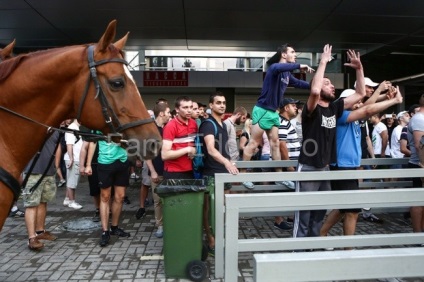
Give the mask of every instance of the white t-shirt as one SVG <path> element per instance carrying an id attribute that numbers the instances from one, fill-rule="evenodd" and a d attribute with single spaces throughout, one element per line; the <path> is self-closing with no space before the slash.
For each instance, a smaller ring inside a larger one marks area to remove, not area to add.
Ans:
<path id="1" fill-rule="evenodd" d="M 403 158 L 404 156 L 404 154 L 400 152 L 400 139 L 403 126 L 401 125 L 399 125 L 394 128 L 392 133 L 390 145 L 391 157 L 394 158 Z"/>
<path id="2" fill-rule="evenodd" d="M 378 155 L 382 155 L 382 151 L 381 153 L 382 147 L 382 139 L 380 135 L 383 131 L 388 131 L 387 127 L 384 123 L 380 122 L 374 127 L 374 128 L 372 132 L 372 142 L 373 146 L 374 154 Z M 386 148 L 385 153 L 386 156 L 390 156 L 390 149 L 389 142 L 388 140 Z"/>
<path id="3" fill-rule="evenodd" d="M 83 141 L 81 137 L 79 137 L 77 142 L 77 137 L 72 133 L 65 133 L 65 139 L 66 145 L 70 145 L 69 144 L 73 145 L 73 158 L 74 162 L 79 162 L 79 158 L 81 149 L 82 147 Z M 79 130 L 79 126 L 75 123 L 73 121 L 68 127 L 69 129 L 78 130 Z M 70 160 L 69 154 L 66 152 L 64 156 L 64 160 Z"/>

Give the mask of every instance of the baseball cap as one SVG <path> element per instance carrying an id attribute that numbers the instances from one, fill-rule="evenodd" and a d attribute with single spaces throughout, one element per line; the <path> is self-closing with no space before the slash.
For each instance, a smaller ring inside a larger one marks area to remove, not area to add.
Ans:
<path id="1" fill-rule="evenodd" d="M 350 89 L 345 89 L 341 94 L 339 98 L 344 98 L 348 97 L 356 92 L 354 91 L 356 90 Z"/>
<path id="2" fill-rule="evenodd" d="M 406 113 L 408 113 L 408 111 L 402 111 L 398 113 L 396 117 L 398 119 L 399 119 Z"/>
<path id="3" fill-rule="evenodd" d="M 365 84 L 366 86 L 375 87 L 379 85 L 378 83 L 372 81 L 370 78 L 366 77 L 363 79 L 365 80 Z M 354 88 L 356 88 L 356 82 L 355 80 Z"/>
<path id="4" fill-rule="evenodd" d="M 290 104 L 295 104 L 299 103 L 299 100 L 295 100 L 291 98 L 284 98 L 283 101 L 283 106 Z"/>

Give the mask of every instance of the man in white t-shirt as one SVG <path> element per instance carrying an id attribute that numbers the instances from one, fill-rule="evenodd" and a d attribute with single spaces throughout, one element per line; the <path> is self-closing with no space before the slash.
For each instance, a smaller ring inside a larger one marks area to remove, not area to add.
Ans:
<path id="1" fill-rule="evenodd" d="M 397 116 L 398 124 L 394 129 L 392 133 L 390 145 L 391 153 L 391 157 L 394 158 L 403 158 L 404 156 L 400 149 L 400 140 L 403 128 L 408 125 L 410 118 L 408 111 L 401 111 Z M 402 168 L 402 165 L 392 165 L 391 168 Z"/>
<path id="2" fill-rule="evenodd" d="M 382 124 L 380 114 L 376 114 L 372 116 L 370 120 L 374 127 L 373 131 L 372 132 L 372 141 L 374 153 L 375 157 L 378 158 L 390 157 L 390 147 L 388 141 L 388 131 L 387 127 L 383 122 Z"/>
<path id="3" fill-rule="evenodd" d="M 79 173 L 79 157 L 83 142 L 82 138 L 72 133 L 65 133 L 65 139 L 66 143 L 67 151 L 64 157 L 67 169 L 67 174 L 66 184 L 67 188 L 65 197 L 63 205 L 75 209 L 80 209 L 83 207 L 75 201 L 75 190 L 78 186 L 80 174 Z M 68 127 L 68 129 L 79 130 L 80 125 L 76 118 Z"/>

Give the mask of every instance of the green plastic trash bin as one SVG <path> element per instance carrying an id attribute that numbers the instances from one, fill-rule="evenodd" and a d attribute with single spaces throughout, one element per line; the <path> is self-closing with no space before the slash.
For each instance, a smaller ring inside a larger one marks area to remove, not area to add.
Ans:
<path id="1" fill-rule="evenodd" d="M 202 261 L 202 252 L 204 248 L 202 237 L 203 239 L 203 209 L 204 193 L 206 187 L 203 179 L 167 179 L 160 183 L 157 188 L 157 194 L 163 199 L 163 213 L 164 233 L 163 242 L 165 274 L 167 278 L 188 278 L 194 281 L 202 281 L 206 277 L 207 271 L 206 265 Z"/>

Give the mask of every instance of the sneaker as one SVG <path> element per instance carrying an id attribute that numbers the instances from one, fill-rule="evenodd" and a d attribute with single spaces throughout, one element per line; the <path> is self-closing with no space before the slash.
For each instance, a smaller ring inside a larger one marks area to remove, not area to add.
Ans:
<path id="1" fill-rule="evenodd" d="M 125 195 L 123 202 L 123 203 L 127 205 L 131 204 L 131 203 L 128 197 L 126 196 Z"/>
<path id="2" fill-rule="evenodd" d="M 294 218 L 290 217 L 287 217 L 286 220 L 288 223 L 293 223 L 294 222 Z"/>
<path id="3" fill-rule="evenodd" d="M 101 239 L 99 243 L 100 246 L 103 247 L 107 245 L 108 245 L 108 244 L 110 240 L 110 236 L 109 231 L 104 231 L 101 236 Z"/>
<path id="4" fill-rule="evenodd" d="M 130 237 L 130 233 L 126 232 L 122 229 L 121 228 L 117 228 L 113 230 L 111 229 L 110 233 L 111 235 L 115 235 L 119 237 Z"/>
<path id="5" fill-rule="evenodd" d="M 254 189 L 255 186 L 254 185 L 252 182 L 247 181 L 242 183 L 245 188 L 250 189 Z"/>
<path id="6" fill-rule="evenodd" d="M 16 211 L 10 211 L 9 216 L 12 217 L 18 218 L 19 217 L 25 217 L 25 212 L 22 211 L 18 209 L 14 210 Z"/>
<path id="7" fill-rule="evenodd" d="M 157 230 L 154 234 L 154 236 L 158 238 L 162 238 L 163 236 L 163 227 L 161 226 L 159 226 Z"/>
<path id="8" fill-rule="evenodd" d="M 295 183 L 292 181 L 278 181 L 274 183 L 277 185 L 281 185 L 286 187 L 292 190 L 295 190 Z"/>
<path id="9" fill-rule="evenodd" d="M 384 221 L 373 214 L 372 214 L 368 216 L 363 216 L 363 219 L 366 221 L 374 223 L 380 223 L 380 224 L 384 223 Z"/>
<path id="10" fill-rule="evenodd" d="M 135 217 L 138 219 L 139 219 L 145 216 L 145 208 L 139 208 L 136 213 Z"/>
<path id="11" fill-rule="evenodd" d="M 135 179 L 137 180 L 141 177 L 135 174 L 136 173 L 131 173 L 130 177 L 131 179 Z"/>
<path id="12" fill-rule="evenodd" d="M 290 230 L 294 227 L 293 226 L 285 221 L 282 221 L 280 224 L 274 223 L 274 228 L 281 230 Z"/>
<path id="13" fill-rule="evenodd" d="M 43 240 L 54 241 L 57 239 L 57 236 L 53 235 L 52 233 L 48 231 L 44 231 L 43 233 L 39 234 L 38 234 L 36 238 L 39 240 Z"/>
<path id="14" fill-rule="evenodd" d="M 82 208 L 82 206 L 78 203 L 74 201 L 70 201 L 69 205 L 67 206 L 69 207 L 77 210 Z"/>
<path id="15" fill-rule="evenodd" d="M 69 206 L 69 205 L 71 202 L 68 197 L 65 197 L 64 201 L 63 202 L 64 207 L 65 206 Z"/>
<path id="16" fill-rule="evenodd" d="M 58 187 L 62 187 L 66 182 L 67 181 L 63 179 L 58 182 Z"/>
<path id="17" fill-rule="evenodd" d="M 100 216 L 98 208 L 95 212 L 95 213 L 92 219 L 93 222 L 99 222 L 100 220 Z"/>
<path id="18" fill-rule="evenodd" d="M 38 237 L 33 237 L 35 238 L 30 238 L 28 241 L 28 248 L 32 250 L 38 251 L 42 249 L 44 246 L 45 245 L 36 238 Z"/>

